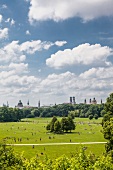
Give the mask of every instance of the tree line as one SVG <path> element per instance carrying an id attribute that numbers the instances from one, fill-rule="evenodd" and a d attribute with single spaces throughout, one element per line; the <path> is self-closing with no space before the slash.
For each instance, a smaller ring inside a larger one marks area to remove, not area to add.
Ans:
<path id="1" fill-rule="evenodd" d="M 11 108 L 4 106 L 5 107 L 0 107 L 0 122 L 14 122 L 19 121 L 24 118 L 42 117 L 51 117 L 55 116 L 64 117 L 68 117 L 69 114 L 72 117 L 79 117 L 93 119 L 93 118 L 97 119 L 102 116 L 107 112 L 104 109 L 104 104 L 98 104 L 94 105 L 90 104 L 74 104 L 76 105 L 68 104 L 60 104 L 52 107 L 44 108 L 43 107 L 39 108 L 25 108 L 21 109 L 15 108 Z"/>

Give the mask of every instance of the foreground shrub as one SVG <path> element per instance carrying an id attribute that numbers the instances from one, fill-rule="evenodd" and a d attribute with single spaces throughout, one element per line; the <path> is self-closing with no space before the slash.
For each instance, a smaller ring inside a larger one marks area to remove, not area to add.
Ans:
<path id="1" fill-rule="evenodd" d="M 69 158 L 68 157 L 64 155 L 58 158 L 52 160 L 47 157 L 42 161 L 43 160 L 40 160 L 36 157 L 29 160 L 24 158 L 23 155 L 20 155 L 20 156 L 15 153 L 12 148 L 5 145 L 1 145 L 0 148 L 0 170 L 113 170 L 113 161 L 112 156 L 108 155 L 107 156 L 103 155 L 99 157 L 97 157 L 93 154 L 87 155 L 86 154 L 84 149 L 81 149 L 80 152 L 76 153 Z"/>

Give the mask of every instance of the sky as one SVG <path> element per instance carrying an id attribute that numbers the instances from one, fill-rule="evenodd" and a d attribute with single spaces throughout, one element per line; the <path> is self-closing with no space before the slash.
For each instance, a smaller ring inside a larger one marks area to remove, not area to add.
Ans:
<path id="1" fill-rule="evenodd" d="M 88 104 L 90 97 L 92 100 L 95 96 L 98 104 L 102 101 L 105 102 L 109 94 L 113 92 L 113 0 L 57 0 L 16 0 L 12 1 L 6 0 L 0 0 L 0 106 L 8 102 L 10 107 L 14 107 L 20 99 L 23 103 L 23 105 L 27 105 L 28 99 L 31 106 L 38 106 L 38 102 L 40 99 L 41 106 L 46 105 L 55 104 L 68 103 L 70 96 L 75 96 L 76 103 L 83 103 L 86 98 Z"/>

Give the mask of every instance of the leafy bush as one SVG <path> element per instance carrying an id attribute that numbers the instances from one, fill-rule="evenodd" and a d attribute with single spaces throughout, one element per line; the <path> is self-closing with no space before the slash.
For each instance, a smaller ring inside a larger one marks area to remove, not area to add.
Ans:
<path id="1" fill-rule="evenodd" d="M 50 159 L 47 157 L 45 157 L 45 159 L 43 161 L 36 157 L 32 158 L 29 160 L 24 158 L 23 155 L 18 155 L 15 153 L 14 152 L 11 147 L 8 147 L 4 145 L 1 145 L 0 148 L 0 169 L 3 170 L 113 170 L 113 160 L 111 156 L 110 155 L 104 156 L 106 155 L 101 155 L 100 157 L 96 157 L 94 154 L 86 155 L 85 151 L 86 150 L 82 149 L 77 153 L 76 152 L 74 156 L 73 154 L 70 158 L 64 155 L 60 156 L 62 157 L 57 158 L 54 160 Z"/>
<path id="2" fill-rule="evenodd" d="M 32 114 L 29 114 L 25 117 L 28 118 L 33 118 L 36 117 Z"/>

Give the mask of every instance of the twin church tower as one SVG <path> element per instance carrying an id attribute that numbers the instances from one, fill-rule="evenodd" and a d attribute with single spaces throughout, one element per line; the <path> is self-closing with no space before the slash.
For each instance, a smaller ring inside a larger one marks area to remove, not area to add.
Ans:
<path id="1" fill-rule="evenodd" d="M 97 101 L 94 97 L 92 101 L 92 99 L 89 99 L 89 104 L 97 104 Z M 70 97 L 70 104 L 76 104 L 74 95 L 73 97 Z M 86 98 L 84 101 L 84 104 L 87 104 Z M 103 103 L 101 98 L 101 105 Z"/>

